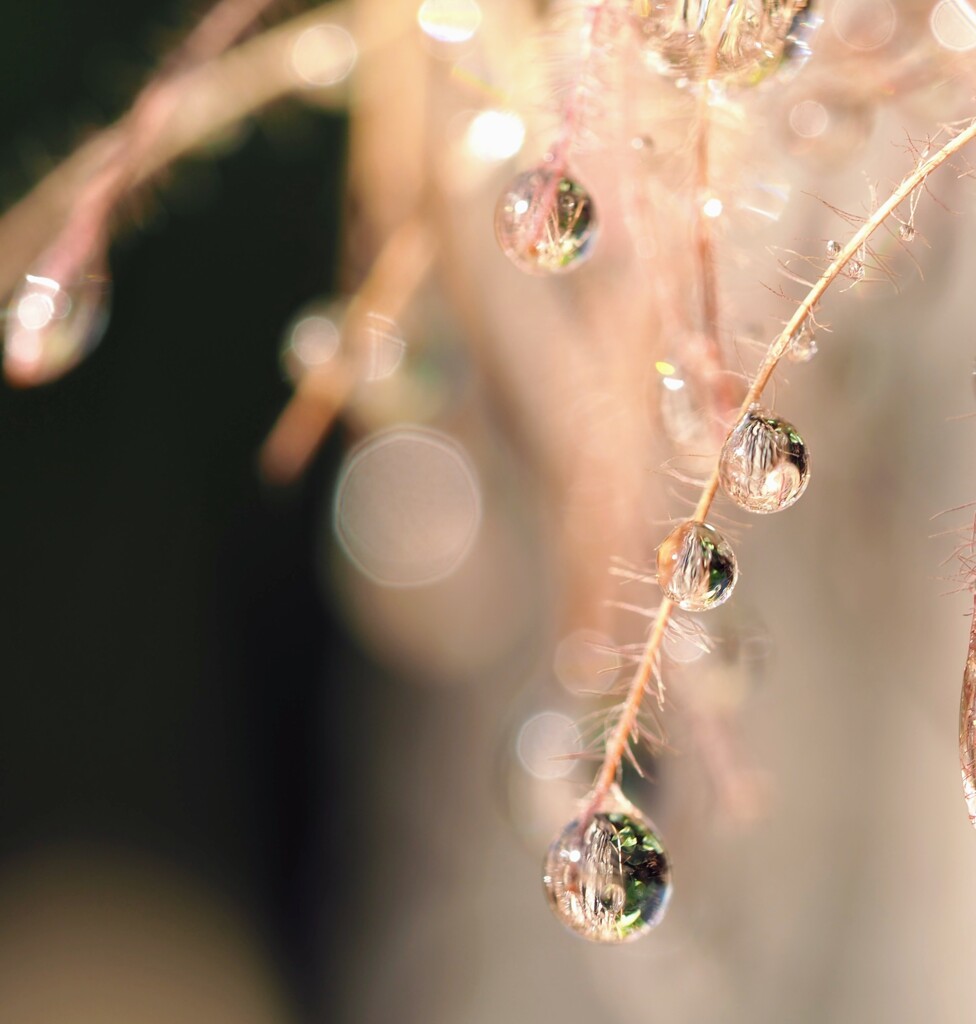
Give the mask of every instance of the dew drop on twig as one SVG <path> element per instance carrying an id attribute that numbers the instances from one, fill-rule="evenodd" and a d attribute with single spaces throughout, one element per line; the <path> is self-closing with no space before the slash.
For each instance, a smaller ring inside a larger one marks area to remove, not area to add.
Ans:
<path id="1" fill-rule="evenodd" d="M 647 933 L 663 919 L 671 894 L 671 875 L 669 858 L 653 825 L 615 789 L 596 810 L 570 823 L 550 846 L 544 864 L 543 883 L 553 911 L 563 924 L 578 935 L 595 942 L 618 943 L 635 939 Z"/>
<path id="2" fill-rule="evenodd" d="M 726 495 L 741 508 L 757 513 L 770 513 L 784 510 L 794 504 L 804 492 L 809 481 L 809 456 L 805 443 L 793 425 L 764 410 L 757 408 L 749 411 L 733 429 L 723 447 L 720 458 L 720 483 Z"/>

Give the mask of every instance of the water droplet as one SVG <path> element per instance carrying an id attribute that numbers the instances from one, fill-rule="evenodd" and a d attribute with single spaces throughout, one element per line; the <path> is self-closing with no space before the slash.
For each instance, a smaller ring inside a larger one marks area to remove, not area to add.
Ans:
<path id="1" fill-rule="evenodd" d="M 702 611 L 719 606 L 730 597 L 737 580 L 738 572 L 734 552 L 724 537 L 708 524 L 688 521 L 673 530 L 658 549 L 658 580 L 666 596 L 686 611 Z"/>
<path id="2" fill-rule="evenodd" d="M 606 804 L 590 816 L 572 821 L 551 845 L 545 859 L 543 881 L 551 907 L 561 922 L 578 935 L 595 942 L 619 943 L 641 937 L 661 922 L 672 892 L 670 862 L 653 825 L 616 790 Z"/>
<path id="3" fill-rule="evenodd" d="M 843 246 L 835 240 L 829 240 L 826 244 L 826 254 L 831 259 L 835 259 L 840 253 Z"/>
<path id="4" fill-rule="evenodd" d="M 723 84 L 749 85 L 760 81 L 783 62 L 808 53 L 815 23 L 808 24 L 797 16 L 807 7 L 806 0 L 738 0 L 733 4 L 721 4 L 706 0 L 642 0 L 634 5 L 633 23 L 641 40 L 645 61 L 656 71 L 690 81 L 699 81 L 707 77 Z"/>
<path id="5" fill-rule="evenodd" d="M 761 409 L 753 409 L 744 416 L 730 434 L 723 447 L 720 459 L 720 480 L 722 488 L 731 500 L 744 509 L 758 513 L 770 513 L 783 510 L 794 504 L 803 493 L 809 481 L 809 457 L 805 443 L 792 425 Z"/>
<path id="6" fill-rule="evenodd" d="M 912 242 L 915 238 L 916 234 L 916 230 L 913 224 L 909 223 L 902 223 L 899 228 L 899 238 L 906 243 Z"/>
<path id="7" fill-rule="evenodd" d="M 496 237 L 502 250 L 515 265 L 525 272 L 537 274 L 560 273 L 574 268 L 590 254 L 597 227 L 595 209 L 589 194 L 578 182 L 544 165 L 517 176 L 503 192 L 496 207 L 495 220 Z"/>
<path id="8" fill-rule="evenodd" d="M 110 278 L 103 262 L 95 260 L 70 282 L 65 282 L 41 269 L 27 275 L 12 299 L 8 311 L 4 351 L 4 371 L 9 381 L 17 386 L 34 386 L 55 380 L 76 366 L 99 343 L 107 325 Z"/>
<path id="9" fill-rule="evenodd" d="M 815 338 L 815 330 L 808 318 L 797 330 L 792 337 L 786 352 L 787 357 L 792 361 L 798 363 L 810 362 L 818 352 L 818 347 Z"/>
<path id="10" fill-rule="evenodd" d="M 959 745 L 962 781 L 964 796 L 971 824 L 976 828 L 976 619 L 971 631 L 960 702 L 959 727 Z"/>
<path id="11" fill-rule="evenodd" d="M 811 57 L 815 38 L 823 22 L 823 17 L 814 10 L 818 0 L 811 0 L 804 4 L 797 4 L 790 27 L 787 33 L 783 50 L 783 65 L 789 73 L 796 73 Z"/>
<path id="12" fill-rule="evenodd" d="M 851 280 L 856 282 L 863 280 L 865 273 L 865 268 L 863 262 L 853 257 L 847 264 L 844 272 Z"/>

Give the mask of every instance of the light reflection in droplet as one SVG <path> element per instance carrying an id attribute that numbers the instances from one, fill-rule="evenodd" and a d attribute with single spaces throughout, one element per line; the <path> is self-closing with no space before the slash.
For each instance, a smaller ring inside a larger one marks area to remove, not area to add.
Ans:
<path id="1" fill-rule="evenodd" d="M 7 380 L 19 386 L 35 386 L 60 378 L 82 360 L 101 339 L 107 323 L 108 271 L 94 262 L 84 268 L 68 286 L 45 274 L 27 274 L 10 304 L 4 334 L 3 364 Z"/>
<path id="2" fill-rule="evenodd" d="M 310 27 L 300 34 L 293 44 L 290 57 L 292 69 L 301 81 L 310 86 L 321 87 L 335 85 L 347 77 L 356 63 L 358 52 L 354 39 L 345 29 L 333 24 L 321 24 Z"/>
<path id="3" fill-rule="evenodd" d="M 346 458 L 340 473 L 334 508 L 334 528 L 342 549 L 362 573 L 383 586 L 414 588 L 449 577 L 469 553 L 480 526 L 482 503 L 480 488 L 466 453 L 457 441 L 443 433 L 421 428 L 398 428 L 372 437 Z"/>
<path id="4" fill-rule="evenodd" d="M 608 691 L 612 687 L 618 676 L 623 661 L 612 639 L 600 632 L 589 630 L 578 630 L 569 634 L 560 641 L 555 652 L 553 666 L 556 677 L 567 690 L 576 694 Z"/>
<path id="5" fill-rule="evenodd" d="M 479 112 L 471 121 L 466 134 L 467 147 L 476 158 L 486 162 L 496 162 L 508 159 L 520 151 L 525 140 L 525 124 L 515 112 L 490 109 Z"/>
<path id="6" fill-rule="evenodd" d="M 419 9 L 417 17 L 419 25 L 425 34 L 436 41 L 446 43 L 461 43 L 470 40 L 475 34 L 480 26 L 482 16 L 480 6 L 473 0 L 424 0 Z"/>
<path id="7" fill-rule="evenodd" d="M 582 751 L 582 742 L 577 727 L 571 718 L 557 712 L 547 711 L 535 715 L 524 723 L 519 732 L 516 742 L 516 753 L 521 763 L 531 775 L 543 780 L 563 778 L 572 773 L 576 756 Z"/>
<path id="8" fill-rule="evenodd" d="M 930 27 L 935 40 L 944 48 L 952 51 L 961 52 L 976 48 L 976 12 L 967 0 L 939 0 L 932 9 L 930 16 Z"/>
<path id="9" fill-rule="evenodd" d="M 877 49 L 886 44 L 893 36 L 897 25 L 897 15 L 891 0 L 836 0 L 832 14 L 828 21 L 837 36 L 847 45 L 853 49 L 866 52 Z"/>

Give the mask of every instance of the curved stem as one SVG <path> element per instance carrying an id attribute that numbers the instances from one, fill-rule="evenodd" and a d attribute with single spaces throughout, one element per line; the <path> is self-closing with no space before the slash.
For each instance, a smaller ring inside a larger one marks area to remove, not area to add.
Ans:
<path id="1" fill-rule="evenodd" d="M 341 19 L 349 9 L 344 0 L 335 0 L 265 32 L 214 58 L 156 80 L 152 92 L 162 93 L 171 116 L 153 119 L 157 126 L 140 148 L 138 161 L 127 161 L 126 188 L 133 188 L 219 132 L 281 96 L 305 88 L 292 71 L 286 56 L 304 30 L 322 22 L 324 11 Z M 24 197 L 0 216 L 0 295 L 7 295 L 36 256 L 65 231 L 68 220 L 86 206 L 86 192 L 104 171 L 96 206 L 106 203 L 116 171 L 111 167 L 124 137 L 119 131 L 135 107 L 117 123 L 97 134 L 50 172 Z M 380 46 L 404 29 L 404 23 L 391 17 L 368 45 Z M 86 225 L 76 229 L 78 242 L 69 247 L 83 253 L 82 236 L 92 236 L 97 209 L 88 211 Z M 341 90 L 335 90 L 336 102 L 343 96 Z"/>
<path id="2" fill-rule="evenodd" d="M 866 241 L 899 205 L 918 190 L 931 174 L 976 137 L 976 119 L 933 155 L 921 161 L 851 237 L 804 298 L 782 331 L 770 345 L 739 409 L 736 422 L 758 401 L 795 333 L 810 316 L 823 295 Z M 617 723 L 607 742 L 606 752 L 589 801 L 588 813 L 592 813 L 607 794 L 617 778 L 622 761 L 634 732 L 645 693 L 654 671 L 674 606 L 666 597 L 661 604 L 641 658 L 635 671 Z M 695 522 L 705 522 L 719 487 L 718 459 L 702 492 L 692 518 Z"/>

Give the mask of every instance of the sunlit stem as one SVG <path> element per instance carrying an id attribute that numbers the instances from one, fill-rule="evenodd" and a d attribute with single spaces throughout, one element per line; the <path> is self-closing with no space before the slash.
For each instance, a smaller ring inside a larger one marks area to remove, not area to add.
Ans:
<path id="1" fill-rule="evenodd" d="M 973 121 L 935 153 L 920 162 L 850 238 L 801 302 L 782 331 L 771 344 L 743 399 L 736 418 L 737 423 L 760 398 L 778 364 L 785 354 L 795 333 L 808 319 L 828 289 L 871 236 L 902 203 L 926 182 L 929 176 L 976 137 L 976 121 Z M 636 668 L 617 722 L 608 739 L 605 754 L 589 802 L 587 814 L 593 814 L 619 776 L 621 765 L 634 733 L 643 700 L 659 660 L 662 644 L 675 606 L 666 597 L 662 602 L 639 663 Z M 702 492 L 692 519 L 704 523 L 719 489 L 719 468 L 717 458 L 711 475 Z"/>

